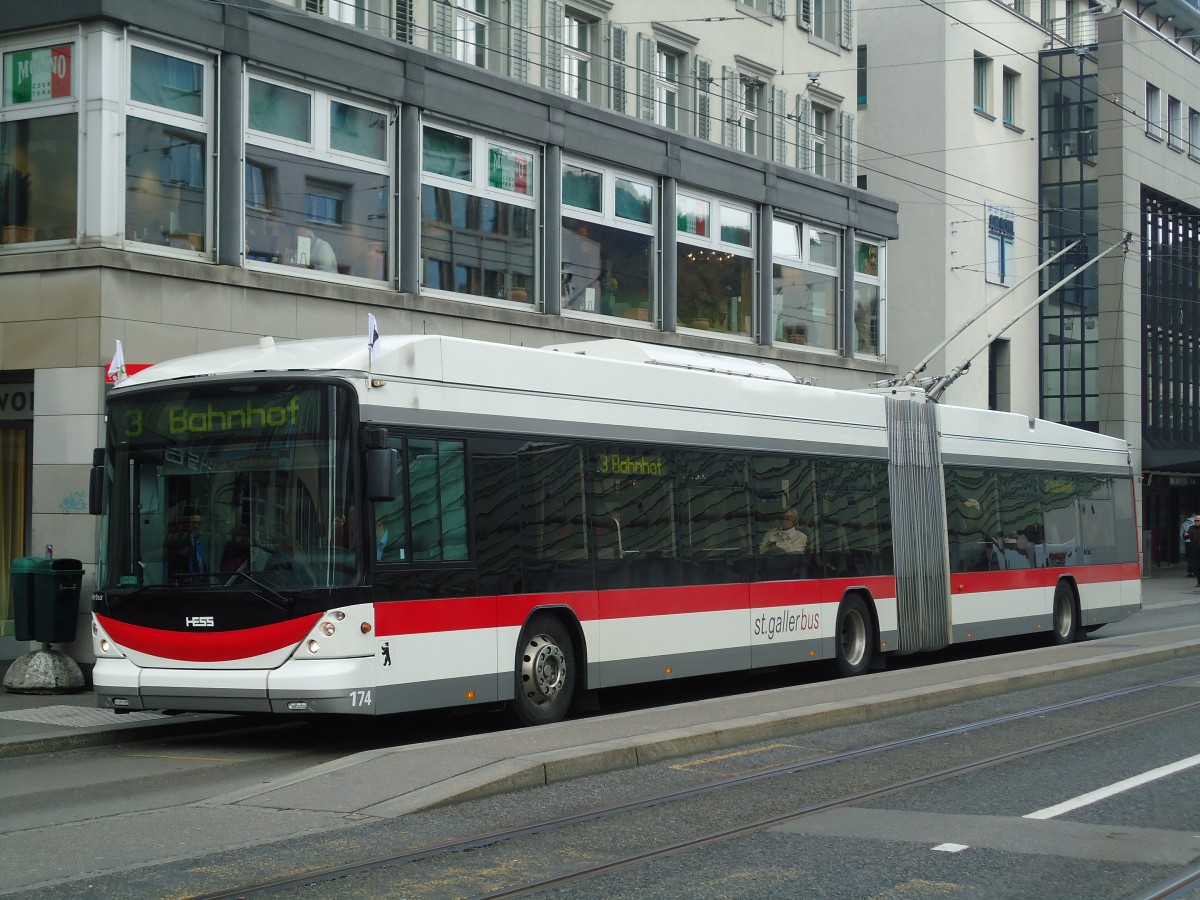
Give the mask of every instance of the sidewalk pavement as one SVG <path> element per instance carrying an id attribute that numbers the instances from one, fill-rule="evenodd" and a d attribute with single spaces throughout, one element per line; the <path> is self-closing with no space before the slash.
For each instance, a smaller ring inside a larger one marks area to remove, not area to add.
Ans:
<path id="1" fill-rule="evenodd" d="M 555 724 L 354 754 L 219 801 L 288 809 L 302 796 L 305 807 L 388 817 L 473 797 L 634 766 L 666 758 L 950 704 L 1021 688 L 1053 683 L 1200 653 L 1200 592 L 1181 566 L 1157 568 L 1143 582 L 1143 609 L 1195 606 L 1197 625 L 1106 641 L 1087 641 L 1066 647 L 1044 648 L 836 680 Z M 95 695 L 89 690 L 65 695 L 0 694 L 0 757 L 198 733 L 263 723 L 263 719 L 210 714 L 117 713 L 97 707 Z M 389 796 L 381 797 L 379 785 L 389 785 Z"/>

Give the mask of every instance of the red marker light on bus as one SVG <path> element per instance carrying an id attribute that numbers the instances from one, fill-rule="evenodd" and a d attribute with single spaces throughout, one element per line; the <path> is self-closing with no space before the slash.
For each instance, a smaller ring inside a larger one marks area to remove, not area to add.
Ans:
<path id="1" fill-rule="evenodd" d="M 368 622 L 363 622 L 360 626 L 360 631 L 364 634 L 368 634 L 371 632 L 372 628 L 371 624 Z"/>

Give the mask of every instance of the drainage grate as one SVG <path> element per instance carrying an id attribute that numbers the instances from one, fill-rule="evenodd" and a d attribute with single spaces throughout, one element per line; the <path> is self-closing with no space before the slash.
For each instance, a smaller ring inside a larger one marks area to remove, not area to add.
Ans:
<path id="1" fill-rule="evenodd" d="M 107 709 L 72 706 L 68 705 L 57 705 L 0 713 L 0 720 L 12 720 L 38 724 L 83 728 L 110 725 L 121 725 L 137 722 L 151 721 L 166 718 L 163 713 L 142 711 L 119 714 Z"/>

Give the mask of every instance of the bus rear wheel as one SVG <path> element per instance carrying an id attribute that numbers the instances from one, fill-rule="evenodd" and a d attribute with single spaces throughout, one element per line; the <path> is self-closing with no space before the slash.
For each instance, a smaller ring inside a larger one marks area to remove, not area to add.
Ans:
<path id="1" fill-rule="evenodd" d="M 523 725 L 547 724 L 561 720 L 569 709 L 576 684 L 576 669 L 574 645 L 566 629 L 558 618 L 545 614 L 538 614 L 531 618 L 522 630 L 517 647 L 515 671 L 515 689 L 514 712 L 517 719 Z"/>
<path id="2" fill-rule="evenodd" d="M 870 668 L 874 655 L 872 617 L 865 601 L 856 594 L 844 598 L 839 608 L 836 621 L 835 638 L 836 663 L 839 674 L 843 676 L 852 676 L 861 674 Z"/>
<path id="3" fill-rule="evenodd" d="M 1064 645 L 1072 643 L 1080 639 L 1079 612 L 1074 593 L 1070 586 L 1065 582 L 1059 582 L 1055 590 L 1053 604 L 1053 640 L 1056 645 Z"/>

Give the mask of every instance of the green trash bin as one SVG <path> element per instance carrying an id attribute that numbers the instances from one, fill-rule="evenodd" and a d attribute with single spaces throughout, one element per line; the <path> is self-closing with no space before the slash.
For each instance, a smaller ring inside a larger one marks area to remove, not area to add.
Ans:
<path id="1" fill-rule="evenodd" d="M 76 559 L 34 559 L 34 611 L 33 640 L 49 644 L 69 643 L 75 641 L 83 572 L 81 561 Z"/>
<path id="2" fill-rule="evenodd" d="M 35 615 L 34 610 L 36 564 L 41 560 L 34 558 L 19 557 L 12 560 L 10 568 L 10 585 L 14 608 L 15 637 L 17 641 L 33 641 Z"/>

